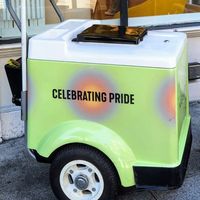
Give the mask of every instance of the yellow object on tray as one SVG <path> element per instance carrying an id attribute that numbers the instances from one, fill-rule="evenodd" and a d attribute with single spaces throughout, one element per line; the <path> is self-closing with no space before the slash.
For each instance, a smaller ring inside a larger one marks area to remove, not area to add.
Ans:
<path id="1" fill-rule="evenodd" d="M 141 0 L 141 3 L 138 4 L 129 8 L 128 11 L 129 17 L 149 16 L 158 15 L 177 14 L 179 14 L 184 13 L 185 7 L 187 0 L 147 0 L 145 1 Z M 118 18 L 119 18 L 119 12 L 113 17 Z"/>

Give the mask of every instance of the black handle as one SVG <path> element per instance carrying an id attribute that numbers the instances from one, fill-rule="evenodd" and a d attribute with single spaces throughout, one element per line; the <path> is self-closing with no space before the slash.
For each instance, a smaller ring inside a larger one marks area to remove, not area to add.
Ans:
<path id="1" fill-rule="evenodd" d="M 128 0 L 120 0 L 120 26 L 122 26 L 127 27 L 128 25 Z"/>

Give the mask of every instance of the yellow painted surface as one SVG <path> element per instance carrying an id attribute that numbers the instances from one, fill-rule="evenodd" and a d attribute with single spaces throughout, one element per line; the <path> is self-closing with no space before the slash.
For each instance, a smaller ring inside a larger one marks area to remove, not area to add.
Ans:
<path id="1" fill-rule="evenodd" d="M 165 1 L 161 0 L 146 0 L 146 1 L 137 5 L 130 7 L 128 13 L 129 11 L 129 17 L 145 16 L 162 15 L 173 14 L 177 14 L 184 13 L 187 0 L 169 0 Z M 115 16 L 115 18 L 119 18 L 119 14 L 118 12 Z"/>

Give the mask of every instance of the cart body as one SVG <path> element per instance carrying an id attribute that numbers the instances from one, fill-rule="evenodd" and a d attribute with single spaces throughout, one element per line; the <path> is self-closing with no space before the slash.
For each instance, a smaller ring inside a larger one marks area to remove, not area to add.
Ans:
<path id="1" fill-rule="evenodd" d="M 127 187 L 135 185 L 142 188 L 151 187 L 164 187 L 173 188 L 181 185 L 185 172 L 191 144 L 190 121 L 188 96 L 187 45 L 186 36 L 182 33 L 156 32 L 150 32 L 139 45 L 124 44 L 88 43 L 71 41 L 81 32 L 93 24 L 100 24 L 101 21 L 69 20 L 46 32 L 31 38 L 29 44 L 28 69 L 28 101 L 27 132 L 28 148 L 35 154 L 38 159 L 48 159 L 59 149 L 70 144 L 83 144 L 96 149 L 103 153 L 114 165 L 118 173 L 122 186 Z"/>

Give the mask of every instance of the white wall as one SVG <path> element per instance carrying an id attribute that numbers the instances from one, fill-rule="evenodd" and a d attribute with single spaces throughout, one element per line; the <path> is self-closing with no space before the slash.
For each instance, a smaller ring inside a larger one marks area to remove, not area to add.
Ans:
<path id="1" fill-rule="evenodd" d="M 7 107 L 13 105 L 12 102 L 12 97 L 11 92 L 7 78 L 4 67 L 6 63 L 7 63 L 10 58 L 19 58 L 21 53 L 20 50 L 20 44 L 16 44 L 12 45 L 0 45 L 0 109 L 3 107 Z"/>
<path id="2" fill-rule="evenodd" d="M 7 46 L 0 45 L 0 142 L 2 142 L 2 139 L 5 140 L 22 136 L 24 133 L 23 123 L 21 119 L 20 107 L 15 106 L 12 102 L 12 97 L 10 88 L 4 68 L 4 66 L 10 58 L 18 58 L 20 55 L 20 51 L 19 46 L 21 45 L 17 44 L 19 45 L 5 45 Z"/>
<path id="3" fill-rule="evenodd" d="M 12 99 L 11 91 L 9 85 L 7 78 L 5 73 L 4 66 L 6 63 L 8 59 L 9 58 L 0 58 L 0 107 L 4 107 L 12 105 L 11 99 Z"/>

